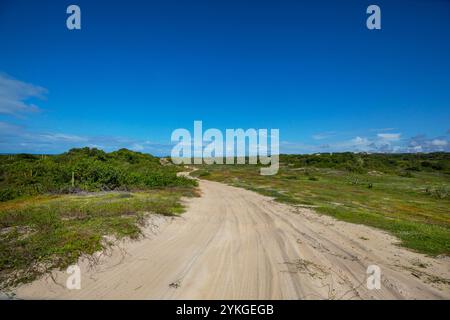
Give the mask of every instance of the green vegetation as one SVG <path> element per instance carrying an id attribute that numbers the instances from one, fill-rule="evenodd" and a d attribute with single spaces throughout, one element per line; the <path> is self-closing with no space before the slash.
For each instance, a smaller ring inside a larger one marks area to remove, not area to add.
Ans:
<path id="1" fill-rule="evenodd" d="M 379 154 L 353 153 L 348 152 L 344 153 L 326 153 L 314 155 L 281 155 L 281 162 L 288 164 L 290 167 L 299 168 L 308 167 L 338 169 L 358 173 L 366 173 L 369 171 L 378 171 L 386 173 L 397 174 L 402 176 L 411 177 L 413 172 L 427 171 L 428 172 L 441 172 L 450 173 L 450 154 L 441 152 L 425 154 Z"/>
<path id="2" fill-rule="evenodd" d="M 71 150 L 65 154 L 52 156 L 18 155 L 0 155 L 0 193 L 2 197 L 0 204 L 0 290 L 30 281 L 55 268 L 64 268 L 76 262 L 80 256 L 92 254 L 112 244 L 113 239 L 136 238 L 140 236 L 148 214 L 178 215 L 184 210 L 180 201 L 181 197 L 196 196 L 196 182 L 191 179 L 177 176 L 178 167 L 171 165 L 161 165 L 158 158 L 124 149 L 110 153 L 95 149 L 84 148 Z"/>
<path id="3" fill-rule="evenodd" d="M 273 197 L 280 202 L 313 207 L 317 212 L 329 215 L 345 221 L 368 225 L 385 230 L 398 237 L 404 246 L 431 255 L 450 254 L 450 153 L 420 154 L 364 154 L 342 153 L 337 154 L 303 155 L 281 155 L 279 174 L 272 176 L 260 176 L 259 166 L 245 165 L 220 165 L 202 166 L 192 174 L 207 179 L 226 183 L 252 190 Z"/>
<path id="4" fill-rule="evenodd" d="M 0 156 L 0 201 L 5 201 L 24 196 L 52 193 L 71 193 L 81 191 L 139 190 L 143 190 L 156 187 L 183 186 L 195 186 L 195 181 L 177 176 L 178 167 L 171 165 L 161 166 L 159 159 L 150 155 L 123 149 L 109 153 L 93 148 L 83 148 L 81 149 L 72 149 L 68 152 L 60 155 L 36 155 L 24 154 Z"/>

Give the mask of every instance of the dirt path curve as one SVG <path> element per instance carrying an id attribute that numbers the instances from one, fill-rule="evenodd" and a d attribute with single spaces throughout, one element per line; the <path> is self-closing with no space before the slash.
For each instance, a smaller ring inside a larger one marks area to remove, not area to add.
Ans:
<path id="1" fill-rule="evenodd" d="M 297 208 L 277 203 L 267 197 L 245 190 L 214 182 L 200 181 L 202 197 L 188 200 L 188 211 L 179 218 L 172 218 L 167 221 L 160 217 L 153 221 L 153 228 L 147 228 L 148 239 L 123 243 L 120 250 L 116 248 L 107 255 L 98 256 L 99 262 L 94 268 L 85 261 L 80 262 L 82 273 L 81 290 L 69 290 L 65 288 L 67 273 L 54 271 L 53 278 L 47 277 L 21 287 L 16 292 L 18 298 L 133 299 L 310 299 L 449 298 L 450 258 L 434 259 L 408 251 L 395 245 L 396 239 L 385 233 L 368 227 L 338 221 L 326 216 L 321 216 L 304 208 Z M 367 268 L 371 264 L 379 265 L 382 274 L 380 290 L 368 290 L 366 286 Z M 157 234 L 152 233 L 155 225 L 159 225 Z"/>

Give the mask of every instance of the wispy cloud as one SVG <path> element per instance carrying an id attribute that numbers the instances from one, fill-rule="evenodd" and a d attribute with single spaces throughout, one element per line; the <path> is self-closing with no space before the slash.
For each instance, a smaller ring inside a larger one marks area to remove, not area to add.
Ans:
<path id="1" fill-rule="evenodd" d="M 76 142 L 74 143 L 81 142 L 86 142 L 89 140 L 88 138 L 75 135 L 66 134 L 60 133 L 52 133 L 48 134 L 42 134 L 37 137 L 44 141 L 53 142 Z"/>
<path id="2" fill-rule="evenodd" d="M 396 129 L 394 128 L 373 128 L 375 129 L 371 129 L 368 131 L 375 132 L 383 132 L 392 131 Z"/>
<path id="3" fill-rule="evenodd" d="M 14 79 L 5 74 L 0 73 L 0 114 L 4 114 L 17 116 L 26 113 L 39 111 L 38 107 L 29 100 L 32 99 L 44 99 L 47 92 L 45 88 Z"/>
<path id="4" fill-rule="evenodd" d="M 346 151 L 353 152 L 392 153 L 407 152 L 430 152 L 445 151 L 450 152 L 450 140 L 448 136 L 442 136 L 429 138 L 424 135 L 419 135 L 409 138 L 403 138 L 401 133 L 378 133 L 374 135 L 357 135 L 341 141 L 322 141 L 327 139 L 321 139 L 321 145 L 297 143 L 285 141 L 281 143 L 281 153 L 306 153 L 329 152 L 342 152 Z"/>
<path id="5" fill-rule="evenodd" d="M 388 141 L 396 141 L 400 140 L 401 133 L 378 133 L 377 136 L 379 138 Z"/>
<path id="6" fill-rule="evenodd" d="M 332 151 L 334 152 L 341 151 L 352 151 L 356 152 L 361 151 L 369 151 L 372 146 L 373 142 L 374 141 L 372 141 L 366 137 L 357 136 L 353 138 L 348 140 L 347 140 L 328 144 L 328 148 Z"/>
<path id="7" fill-rule="evenodd" d="M 348 140 L 343 141 L 330 144 L 329 147 L 330 151 L 337 152 L 341 151 L 362 152 L 399 152 L 401 149 L 401 143 L 400 139 L 401 135 L 400 133 L 379 133 L 375 136 L 368 137 L 364 136 L 357 136 Z"/>
<path id="8" fill-rule="evenodd" d="M 139 143 L 133 143 L 130 147 L 131 150 L 136 151 L 144 151 L 145 149 L 144 145 Z"/>
<path id="9" fill-rule="evenodd" d="M 432 145 L 434 146 L 443 147 L 448 145 L 448 141 L 443 139 L 433 139 L 431 142 Z"/>
<path id="10" fill-rule="evenodd" d="M 0 121 L 0 136 L 4 137 L 5 136 L 15 135 L 20 132 L 21 132 L 22 128 L 22 127 L 12 124 L 6 122 Z"/>
<path id="11" fill-rule="evenodd" d="M 426 152 L 445 151 L 450 152 L 450 144 L 449 139 L 445 137 L 441 137 L 429 138 L 425 135 L 418 135 L 409 139 L 407 145 L 408 151 L 413 152 Z"/>
<path id="12" fill-rule="evenodd" d="M 316 140 L 321 140 L 330 138 L 335 136 L 338 134 L 334 131 L 326 131 L 328 132 L 324 132 L 318 133 L 313 135 L 312 138 Z"/>
<path id="13" fill-rule="evenodd" d="M 126 148 L 137 151 L 150 153 L 156 155 L 169 155 L 172 145 L 169 143 L 163 143 L 153 142 L 149 140 L 142 140 L 123 137 L 111 136 L 99 136 L 77 135 L 66 133 L 61 133 L 32 131 L 24 127 L 9 123 L 0 121 L 0 152 L 9 152 L 16 153 L 20 152 L 35 153 L 60 153 L 76 147 L 89 147 L 102 149 L 106 151 L 112 151 L 122 148 Z"/>

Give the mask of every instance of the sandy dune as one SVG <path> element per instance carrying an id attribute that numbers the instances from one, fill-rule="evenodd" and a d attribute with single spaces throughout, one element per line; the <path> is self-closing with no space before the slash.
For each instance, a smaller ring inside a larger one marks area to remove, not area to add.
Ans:
<path id="1" fill-rule="evenodd" d="M 271 199 L 249 191 L 209 181 L 200 181 L 202 197 L 188 200 L 188 211 L 179 218 L 155 217 L 146 231 L 148 238 L 138 241 L 127 241 L 107 254 L 98 255 L 99 262 L 94 267 L 85 260 L 80 262 L 82 273 L 81 290 L 67 290 L 64 285 L 68 274 L 54 271 L 53 278 L 48 277 L 18 288 L 16 292 L 18 298 L 73 299 L 404 299 L 418 298 L 435 299 L 450 298 L 449 280 L 450 276 L 450 258 L 433 259 L 407 250 L 395 245 L 396 239 L 386 233 L 367 227 L 338 221 L 326 216 L 321 216 L 305 208 L 296 208 L 276 203 Z M 367 290 L 366 285 L 366 268 L 371 264 L 379 265 L 382 274 L 381 290 Z"/>

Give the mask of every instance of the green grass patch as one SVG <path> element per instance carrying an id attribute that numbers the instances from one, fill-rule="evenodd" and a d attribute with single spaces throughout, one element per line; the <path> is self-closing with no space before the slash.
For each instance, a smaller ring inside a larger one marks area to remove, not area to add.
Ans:
<path id="1" fill-rule="evenodd" d="M 260 176 L 259 167 L 254 165 L 209 165 L 199 166 L 199 171 L 207 171 L 208 175 L 201 178 L 225 183 L 255 191 L 274 198 L 278 201 L 290 204 L 312 205 L 319 213 L 329 215 L 344 221 L 372 226 L 389 232 L 399 238 L 403 246 L 429 255 L 450 254 L 450 175 L 447 170 L 450 160 L 447 154 L 423 155 L 350 155 L 316 156 L 312 155 L 302 156 L 282 156 L 280 170 L 276 176 Z"/>
<path id="2" fill-rule="evenodd" d="M 184 208 L 180 202 L 181 196 L 196 196 L 195 189 L 187 187 L 174 187 L 138 192 L 120 192 L 92 193 L 81 195 L 67 195 L 31 197 L 0 203 L 0 288 L 7 288 L 31 281 L 55 268 L 63 269 L 76 262 L 80 256 L 93 254 L 111 244 L 106 240 L 107 236 L 112 236 L 117 239 L 128 238 L 138 238 L 144 225 L 148 214 L 176 215 L 182 213 Z"/>

